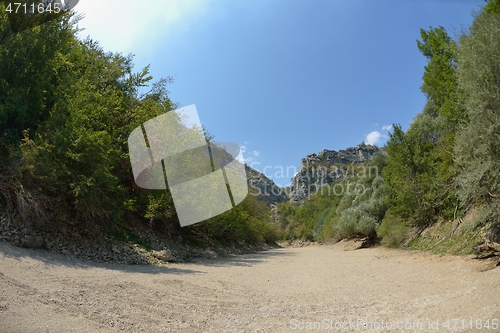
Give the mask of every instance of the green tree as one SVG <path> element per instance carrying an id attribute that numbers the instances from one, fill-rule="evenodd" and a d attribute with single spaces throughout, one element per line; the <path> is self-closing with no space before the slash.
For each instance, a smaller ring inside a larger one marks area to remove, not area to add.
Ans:
<path id="1" fill-rule="evenodd" d="M 442 26 L 428 31 L 421 29 L 421 41 L 417 41 L 417 46 L 428 61 L 424 71 L 422 89 L 428 100 L 422 112 L 417 115 L 406 132 L 396 125 L 386 148 L 388 154 L 387 165 L 384 171 L 384 178 L 391 192 L 388 203 L 391 216 L 398 216 L 409 224 L 420 228 L 430 225 L 439 217 L 447 219 L 453 218 L 457 208 L 454 156 L 453 151 L 455 136 L 460 124 L 466 123 L 466 115 L 460 102 L 457 74 L 457 44 L 447 33 Z"/>
<path id="2" fill-rule="evenodd" d="M 487 4 L 484 8 L 484 11 L 488 13 L 493 13 L 500 14 L 500 1 L 498 0 L 486 0 L 484 1 L 488 3 Z"/>
<path id="3" fill-rule="evenodd" d="M 25 222 L 77 223 L 92 227 L 115 227 L 123 229 L 131 221 L 141 221 L 147 226 L 162 231 L 169 236 L 183 235 L 211 240 L 260 242 L 276 240 L 277 231 L 270 226 L 270 208 L 250 197 L 234 208 L 201 224 L 181 229 L 170 192 L 145 190 L 137 187 L 132 174 L 127 143 L 129 134 L 146 121 L 178 107 L 169 98 L 166 86 L 172 78 L 165 78 L 153 83 L 148 66 L 138 72 L 134 72 L 132 57 L 105 51 L 92 39 L 80 40 L 76 36 L 78 17 L 69 12 L 49 20 L 26 22 L 25 26 L 12 27 L 5 11 L 4 1 L 0 1 L 0 159 L 3 164 L 0 168 L 0 193 L 4 199 L 0 203 L 1 209 L 10 209 Z M 186 161 L 200 167 L 192 155 Z M 32 22 L 44 24 L 34 26 Z M 208 186 L 204 192 L 211 192 Z M 146 86 L 149 90 L 142 94 Z"/>
<path id="4" fill-rule="evenodd" d="M 423 111 L 415 118 L 406 133 L 396 124 L 385 149 L 388 153 L 387 164 L 383 173 L 384 179 L 391 191 L 388 201 L 390 212 L 409 222 L 414 226 L 423 227 L 430 225 L 439 217 L 452 218 L 458 203 L 454 191 L 455 187 L 452 154 L 444 148 L 449 145 L 446 133 L 442 130 L 446 127 L 447 119 L 441 116 L 434 117 Z"/>
<path id="5" fill-rule="evenodd" d="M 436 113 L 440 114 L 449 119 L 452 124 L 457 124 L 463 117 L 463 112 L 459 106 L 457 98 L 456 61 L 455 57 L 457 44 L 447 33 L 442 26 L 437 28 L 431 28 L 428 32 L 421 28 L 420 32 L 422 40 L 417 42 L 418 48 L 427 59 L 428 63 L 425 68 L 423 76 L 423 83 L 421 89 L 432 102 Z"/>
<path id="6" fill-rule="evenodd" d="M 455 148 L 456 162 L 460 168 L 458 193 L 464 208 L 486 205 L 489 212 L 485 218 L 494 221 L 498 224 L 500 201 L 500 85 L 500 15 L 496 13 L 489 13 L 487 9 L 476 17 L 470 29 L 470 34 L 462 37 L 458 51 L 458 81 L 463 93 L 463 102 L 469 121 L 458 133 Z M 490 5 L 499 3 L 496 1 L 490 1 Z"/>
<path id="7" fill-rule="evenodd" d="M 55 90 L 63 81 L 60 75 L 61 70 L 66 67 L 65 56 L 74 45 L 76 41 L 74 37 L 75 31 L 74 25 L 70 23 L 70 15 L 66 14 L 45 24 L 28 29 L 16 34 L 11 33 L 3 2 L 0 2 L 0 36 L 4 36 L 0 42 L 0 159 L 5 160 L 9 151 L 15 148 L 23 136 L 23 131 L 27 129 L 36 129 L 37 125 L 44 120 L 48 119 L 50 112 L 55 103 Z"/>
<path id="8" fill-rule="evenodd" d="M 124 131 L 136 124 L 127 116 L 131 102 L 132 89 L 122 82 L 126 77 L 131 75 L 131 59 L 102 51 L 96 43 L 90 40 L 80 42 L 75 39 L 71 51 L 58 57 L 64 64 L 57 73 L 61 83 L 54 87 L 50 87 L 50 92 L 54 97 L 49 118 L 39 124 L 32 138 L 26 136 L 21 147 L 23 162 L 21 168 L 21 180 L 25 189 L 50 201 L 52 205 L 46 205 L 52 220 L 67 221 L 79 221 L 93 224 L 111 220 L 120 221 L 125 200 L 125 185 L 118 167 L 123 166 L 126 158 Z"/>

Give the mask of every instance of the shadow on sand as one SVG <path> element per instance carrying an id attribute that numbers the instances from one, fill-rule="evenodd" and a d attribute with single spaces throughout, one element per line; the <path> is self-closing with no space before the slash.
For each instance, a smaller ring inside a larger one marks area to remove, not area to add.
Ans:
<path id="1" fill-rule="evenodd" d="M 201 258 L 195 258 L 191 263 L 169 263 L 161 266 L 153 265 L 132 265 L 113 263 L 107 263 L 97 262 L 50 252 L 43 249 L 37 249 L 19 248 L 5 242 L 0 242 L 0 259 L 3 258 L 22 261 L 25 257 L 38 261 L 42 264 L 47 266 L 57 267 L 61 266 L 84 269 L 87 268 L 97 268 L 125 272 L 151 274 L 172 274 L 176 275 L 187 274 L 205 274 L 202 267 L 220 267 L 239 266 L 252 267 L 275 257 L 282 257 L 294 255 L 293 253 L 287 252 L 280 248 L 248 254 L 236 255 L 224 258 L 213 259 Z"/>

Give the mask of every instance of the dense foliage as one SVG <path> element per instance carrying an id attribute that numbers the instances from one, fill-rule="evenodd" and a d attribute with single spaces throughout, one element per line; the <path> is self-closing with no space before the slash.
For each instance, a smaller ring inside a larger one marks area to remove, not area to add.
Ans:
<path id="1" fill-rule="evenodd" d="M 364 165 L 367 170 L 378 170 L 328 184 L 300 206 L 282 202 L 278 208 L 279 223 L 271 223 L 271 209 L 251 195 L 234 209 L 200 224 L 180 229 L 170 191 L 149 191 L 138 188 L 133 181 L 126 140 L 131 131 L 145 121 L 178 107 L 169 99 L 166 88 L 172 78 L 153 81 L 147 67 L 135 73 L 132 57 L 103 51 L 95 40 L 78 40 L 76 28 L 77 16 L 69 12 L 39 25 L 13 30 L 0 1 L 0 194 L 1 213 L 24 222 L 46 225 L 67 223 L 122 232 L 132 224 L 139 223 L 171 237 L 209 241 L 263 242 L 283 238 L 289 240 L 298 238 L 321 241 L 360 237 L 390 245 L 406 244 L 425 229 L 443 221 L 459 221 L 471 211 L 479 212 L 467 230 L 482 228 L 488 230 L 486 236 L 497 242 L 500 236 L 500 0 L 488 0 L 484 8 L 475 14 L 473 24 L 456 39 L 450 37 L 443 27 L 423 29 L 417 47 L 428 62 L 424 69 L 422 90 L 428 101 L 406 131 L 396 123 L 384 150 Z M 344 190 L 331 192 L 333 184 Z"/>
<path id="2" fill-rule="evenodd" d="M 154 82 L 147 67 L 138 72 L 134 72 L 132 57 L 103 51 L 97 42 L 90 39 L 78 40 L 76 26 L 79 18 L 70 12 L 42 24 L 16 32 L 10 26 L 5 10 L 0 2 L 0 172 L 1 202 L 2 212 L 27 224 L 52 225 L 70 224 L 83 226 L 86 230 L 99 229 L 116 233 L 127 229 L 130 224 L 141 223 L 162 233 L 168 237 L 181 236 L 209 241 L 261 242 L 274 240 L 277 234 L 269 225 L 270 209 L 250 196 L 239 206 L 202 224 L 181 229 L 169 191 L 149 191 L 138 188 L 134 182 L 128 153 L 127 138 L 133 129 L 152 118 L 176 108 L 175 104 L 169 99 L 166 85 L 171 82 L 171 77 Z"/>
<path id="3" fill-rule="evenodd" d="M 457 39 L 451 38 L 443 27 L 421 30 L 421 40 L 417 41 L 417 47 L 428 61 L 424 69 L 422 91 L 428 99 L 422 112 L 417 115 L 406 132 L 396 123 L 384 149 L 386 156 L 379 156 L 369 163 L 378 163 L 381 174 L 374 178 L 366 177 L 348 180 L 364 186 L 365 192 L 356 194 L 343 194 L 340 199 L 318 197 L 306 202 L 301 207 L 294 207 L 287 204 L 281 206 L 282 219 L 288 235 L 319 240 L 377 236 L 382 243 L 389 245 L 406 244 L 425 229 L 440 221 L 461 221 L 466 214 L 474 212 L 474 221 L 466 229 L 471 233 L 480 228 L 487 230 L 486 237 L 493 241 L 500 239 L 500 42 L 500 0 L 488 0 L 484 8 L 475 14 L 472 26 Z"/>
<path id="4" fill-rule="evenodd" d="M 475 219 L 474 223 L 476 227 L 488 226 L 492 240 L 498 239 L 498 183 L 500 179 L 498 153 L 500 97 L 500 21 L 499 0 L 490 0 L 484 10 L 477 13 L 469 31 L 462 34 L 458 40 L 452 40 L 442 27 L 421 32 L 422 40 L 417 43 L 419 48 L 428 61 L 424 74 L 422 89 L 427 97 L 427 104 L 422 113 L 418 114 L 406 132 L 396 125 L 386 148 L 389 156 L 384 177 L 393 192 L 389 198 L 388 223 L 396 229 L 402 230 L 408 227 L 414 227 L 420 230 L 440 220 L 452 220 L 459 219 L 474 209 L 482 211 Z"/>
<path id="5" fill-rule="evenodd" d="M 381 177 L 387 158 L 385 153 L 378 153 L 360 169 L 356 177 L 344 177 L 318 191 L 311 193 L 311 198 L 302 205 L 298 206 L 288 202 L 278 205 L 278 211 L 281 225 L 285 232 L 285 239 L 303 238 L 315 241 L 339 240 L 343 238 L 366 237 L 373 241 L 376 237 L 376 231 L 381 222 L 387 208 L 385 201 L 387 196 L 383 178 Z"/>

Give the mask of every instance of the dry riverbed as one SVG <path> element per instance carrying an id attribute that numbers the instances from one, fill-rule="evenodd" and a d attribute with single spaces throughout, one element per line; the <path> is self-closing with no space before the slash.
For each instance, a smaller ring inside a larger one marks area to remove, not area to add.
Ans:
<path id="1" fill-rule="evenodd" d="M 354 332 L 359 331 L 392 332 L 486 332 L 500 331 L 494 324 L 500 325 L 500 268 L 485 270 L 485 263 L 474 260 L 469 257 L 437 256 L 418 252 L 373 248 L 347 251 L 350 244 L 342 243 L 332 246 L 291 247 L 215 260 L 201 259 L 193 263 L 178 263 L 161 266 L 107 264 L 84 261 L 40 250 L 20 248 L 0 242 L 0 332 L 185 332 Z"/>

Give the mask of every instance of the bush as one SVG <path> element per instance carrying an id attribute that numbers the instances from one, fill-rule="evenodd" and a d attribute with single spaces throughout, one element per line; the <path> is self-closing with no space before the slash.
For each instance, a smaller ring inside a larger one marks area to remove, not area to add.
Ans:
<path id="1" fill-rule="evenodd" d="M 316 216 L 313 227 L 313 236 L 315 240 L 324 240 L 325 238 L 325 227 L 335 214 L 335 210 L 334 207 L 329 207 L 322 211 Z"/>
<path id="2" fill-rule="evenodd" d="M 394 215 L 388 213 L 382 221 L 380 225 L 377 229 L 377 235 L 381 240 L 381 244 L 391 247 L 398 247 L 402 245 L 405 241 L 411 228 L 409 224 L 398 217 Z"/>
<path id="3" fill-rule="evenodd" d="M 287 240 L 296 239 L 306 239 L 312 241 L 319 241 L 324 239 L 323 232 L 324 228 L 329 224 L 328 222 L 335 213 L 335 210 L 342 197 L 331 193 L 326 190 L 320 191 L 302 204 L 301 206 L 292 204 L 289 202 L 282 203 L 278 205 L 278 210 L 281 226 L 284 231 L 283 239 Z"/>
<path id="4" fill-rule="evenodd" d="M 363 237 L 374 238 L 376 228 L 377 224 L 377 220 L 371 216 L 367 215 L 365 211 L 364 212 L 360 206 L 354 206 L 344 211 L 339 219 L 337 227 L 339 235 L 343 238 L 354 238 Z"/>
<path id="5" fill-rule="evenodd" d="M 500 165 L 500 148 L 499 144 L 500 126 L 500 85 L 499 81 L 500 73 L 500 15 L 496 13 L 483 13 L 476 17 L 470 29 L 470 35 L 463 36 L 458 50 L 458 69 L 459 85 L 463 93 L 463 102 L 469 121 L 462 126 L 457 136 L 455 148 L 456 162 L 461 169 L 457 178 L 458 186 L 458 194 L 462 207 L 467 210 L 475 206 L 487 206 L 489 213 L 484 216 L 483 223 L 493 222 L 500 227 L 500 177 L 499 173 Z M 499 5 L 490 0 L 489 11 L 494 11 Z"/>
<path id="6" fill-rule="evenodd" d="M 253 195 L 248 195 L 241 203 L 229 211 L 198 224 L 191 225 L 183 229 L 183 233 L 201 238 L 207 241 L 215 241 L 227 243 L 238 243 L 242 242 L 251 243 L 273 242 L 277 241 L 281 231 L 276 226 L 271 224 L 271 209 L 263 202 L 257 200 Z"/>
<path id="7" fill-rule="evenodd" d="M 336 217 L 333 218 L 328 227 L 328 234 L 335 238 L 351 238 L 366 237 L 372 239 L 376 239 L 376 230 L 385 214 L 387 207 L 385 202 L 387 195 L 383 178 L 377 174 L 367 174 L 354 181 L 351 185 L 365 190 L 345 194 L 336 209 Z M 386 156 L 383 154 L 376 154 L 371 161 L 366 162 L 365 168 L 376 167 L 381 172 L 385 165 Z"/>

